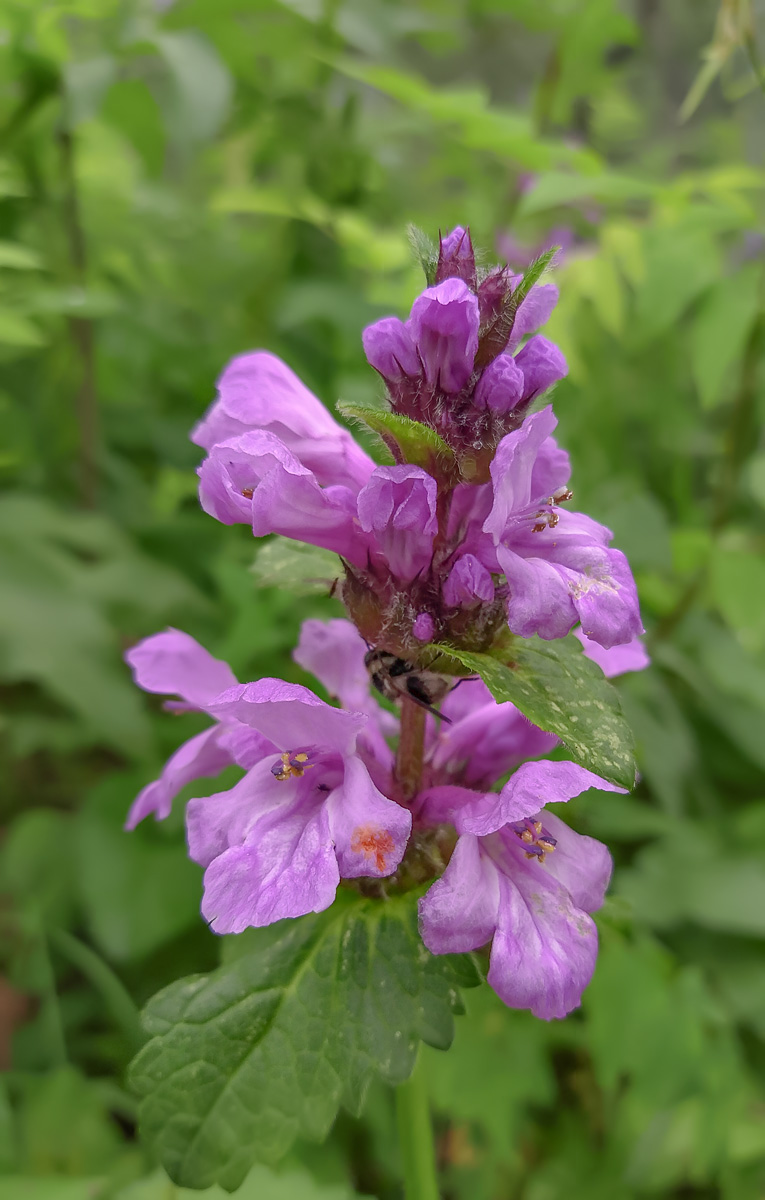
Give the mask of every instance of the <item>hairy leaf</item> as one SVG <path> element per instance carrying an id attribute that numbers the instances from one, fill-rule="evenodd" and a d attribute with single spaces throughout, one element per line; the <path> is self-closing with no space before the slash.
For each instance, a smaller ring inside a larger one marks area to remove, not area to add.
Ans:
<path id="1" fill-rule="evenodd" d="M 411 1074 L 419 1039 L 445 1049 L 453 1038 L 453 1014 L 462 1010 L 457 986 L 475 986 L 480 978 L 470 956 L 432 957 L 420 941 L 412 895 L 380 903 L 342 894 L 331 910 L 255 933 L 256 950 L 230 961 L 213 974 L 180 980 L 154 997 L 145 1012 L 145 1026 L 153 1038 L 134 1061 L 131 1078 L 142 1099 L 142 1126 L 172 1179 L 181 1185 L 238 1187 L 254 1161 L 275 1162 L 298 1136 L 324 1139 L 341 1104 L 358 1115 L 373 1075 L 397 1085 Z"/>
<path id="2" fill-rule="evenodd" d="M 384 410 L 364 407 L 341 402 L 337 405 L 339 413 L 347 419 L 361 422 L 379 436 L 390 455 L 389 462 L 402 461 L 418 465 L 434 475 L 450 475 L 457 470 L 453 452 L 440 435 L 430 428 L 407 417 Z"/>

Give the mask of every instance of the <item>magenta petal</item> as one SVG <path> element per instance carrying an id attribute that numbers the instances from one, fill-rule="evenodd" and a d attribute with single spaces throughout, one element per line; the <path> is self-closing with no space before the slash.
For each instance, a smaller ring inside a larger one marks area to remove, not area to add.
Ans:
<path id="1" fill-rule="evenodd" d="M 235 723 L 220 726 L 219 737 L 219 744 L 230 756 L 232 762 L 241 767 L 248 770 L 265 757 L 275 754 L 277 750 L 276 746 L 269 740 L 251 728 Z"/>
<path id="2" fill-rule="evenodd" d="M 439 254 L 435 283 L 439 283 L 448 278 L 455 277 L 462 279 L 472 290 L 476 286 L 476 267 L 475 256 L 469 231 L 461 226 L 457 226 L 440 239 Z"/>
<path id="3" fill-rule="evenodd" d="M 238 682 L 227 663 L 214 658 L 193 637 L 173 628 L 169 628 L 163 632 L 148 637 L 127 651 L 125 658 L 132 670 L 135 683 L 148 692 L 180 696 L 192 706 L 202 708 L 219 693 Z"/>
<path id="4" fill-rule="evenodd" d="M 380 793 L 373 783 L 363 763 L 355 755 L 345 759 L 343 782 L 328 797 L 326 803 L 330 829 L 334 844 L 341 876 L 348 878 L 364 876 L 380 877 L 392 874 L 400 863 L 406 849 L 412 823 L 411 813 Z"/>
<path id="5" fill-rule="evenodd" d="M 554 492 L 568 483 L 571 475 L 571 465 L 568 453 L 558 445 L 554 437 L 548 437 L 541 445 L 533 469 L 530 490 L 532 497 L 546 498 L 551 497 Z"/>
<path id="6" fill-rule="evenodd" d="M 414 302 L 407 325 L 416 344 L 428 383 L 448 393 L 458 393 L 465 385 L 473 372 L 474 360 L 478 345 L 479 309 L 477 298 L 461 279 L 450 278 L 422 293 Z"/>
<path id="7" fill-rule="evenodd" d="M 522 371 L 524 380 L 523 398 L 524 402 L 532 400 L 563 378 L 569 372 L 566 360 L 559 348 L 545 337 L 538 335 L 530 339 L 516 355 L 515 362 Z"/>
<path id="8" fill-rule="evenodd" d="M 192 441 L 210 451 L 214 445 L 252 430 L 268 430 L 278 436 L 301 462 L 314 473 L 321 485 L 343 484 L 355 490 L 366 481 L 374 465 L 350 434 L 337 423 L 325 407 L 281 360 L 265 350 L 237 356 L 227 366 L 218 382 L 219 396 L 190 436 Z"/>
<path id="9" fill-rule="evenodd" d="M 490 698 L 487 703 L 461 716 L 454 715 L 452 708 L 444 709 L 454 722 L 441 730 L 431 760 L 435 769 L 444 769 L 470 787 L 481 790 L 489 787 L 508 771 L 527 759 L 536 758 L 551 751 L 559 743 L 557 738 L 533 725 L 510 703 L 497 704 Z M 468 690 L 472 686 L 466 682 L 458 688 L 455 695 Z M 498 795 L 492 794 L 495 803 Z"/>
<path id="10" fill-rule="evenodd" d="M 537 814 L 548 803 L 566 802 L 589 788 L 624 793 L 626 789 L 614 785 L 582 767 L 570 762 L 557 762 L 542 761 L 525 763 L 518 768 L 498 795 L 494 793 L 483 795 L 477 794 L 473 803 L 464 805 L 453 817 L 458 832 L 485 836 L 498 830 L 503 826 Z"/>
<path id="11" fill-rule="evenodd" d="M 474 405 L 481 410 L 488 409 L 501 415 L 511 411 L 524 399 L 525 389 L 524 373 L 514 356 L 505 353 L 499 355 L 484 369 L 474 393 Z"/>
<path id="12" fill-rule="evenodd" d="M 546 832 L 556 839 L 555 850 L 545 857 L 544 869 L 567 890 L 576 906 L 590 913 L 597 911 L 603 904 L 612 873 L 613 863 L 607 847 L 596 839 L 577 833 L 569 828 L 561 818 L 546 809 L 543 813 L 535 814 L 543 823 Z"/>
<path id="13" fill-rule="evenodd" d="M 491 510 L 482 528 L 499 543 L 516 512 L 527 507 L 534 498 L 531 488 L 534 467 L 542 445 L 558 424 L 550 405 L 526 418 L 520 428 L 505 436 L 499 443 L 490 469 L 493 488 L 493 502 Z"/>
<path id="14" fill-rule="evenodd" d="M 464 554 L 455 562 L 444 583 L 443 590 L 443 598 L 446 605 L 453 608 L 482 601 L 487 604 L 493 602 L 495 591 L 494 584 L 490 573 L 473 554 Z"/>
<path id="15" fill-rule="evenodd" d="M 217 934 L 238 933 L 249 927 L 260 927 L 284 919 L 324 910 L 333 902 L 339 880 L 339 873 L 330 835 L 328 817 L 323 805 L 311 811 L 298 803 L 291 811 L 280 813 L 277 820 L 258 822 L 251 836 L 251 841 L 227 850 L 214 860 L 205 872 L 202 914 Z"/>
<path id="16" fill-rule="evenodd" d="M 354 625 L 343 617 L 325 621 L 309 618 L 301 626 L 298 644 L 292 655 L 296 662 L 320 681 L 332 698 L 338 699 L 345 708 L 365 712 L 373 711 L 378 707 L 369 694 L 370 684 L 369 676 L 364 660 L 368 647 Z"/>
<path id="17" fill-rule="evenodd" d="M 525 337 L 534 332 L 546 323 L 557 303 L 559 296 L 558 287 L 553 284 L 535 285 L 521 304 L 516 315 L 509 341 L 505 349 L 509 353 L 515 351 Z"/>
<path id="18" fill-rule="evenodd" d="M 363 348 L 368 361 L 386 380 L 398 380 L 405 376 L 416 377 L 421 373 L 421 364 L 413 338 L 408 328 L 398 317 L 386 317 L 367 327 L 362 334 Z"/>
<path id="19" fill-rule="evenodd" d="M 650 658 L 641 640 L 636 637 L 630 642 L 607 649 L 586 637 L 580 627 L 573 631 L 582 645 L 586 656 L 600 666 L 607 678 L 612 678 L 628 672 L 643 670 L 650 665 Z"/>
<path id="20" fill-rule="evenodd" d="M 500 895 L 498 873 L 496 867 L 481 851 L 478 839 L 468 835 L 460 837 L 444 874 L 431 887 L 418 904 L 421 936 L 428 949 L 434 954 L 464 952 L 479 948 L 489 941 L 495 929 Z"/>
<path id="21" fill-rule="evenodd" d="M 369 482 L 358 494 L 358 518 L 362 529 L 372 537 L 394 575 L 404 581 L 409 581 L 429 564 L 432 556 L 433 539 L 438 527 L 436 511 L 437 499 L 437 483 L 420 467 L 405 465 L 376 468 Z"/>
<path id="22" fill-rule="evenodd" d="M 473 804 L 480 798 L 473 789 L 457 785 L 445 784 L 427 788 L 418 794 L 416 805 L 416 815 L 419 821 L 432 825 L 446 822 L 456 824 L 457 815 L 463 807 Z M 492 798 L 498 799 L 495 793 Z"/>
<path id="23" fill-rule="evenodd" d="M 359 534 L 354 522 L 356 503 L 354 494 L 347 488 L 338 486 L 322 489 L 315 478 L 274 434 L 255 430 L 215 446 L 200 468 L 200 501 L 206 512 L 226 524 L 250 521 L 255 537 L 276 533 L 329 549 L 360 565 L 366 562 L 366 542 Z"/>
<path id="24" fill-rule="evenodd" d="M 365 566 L 367 559 L 367 541 L 359 535 L 355 522 L 355 499 L 347 488 L 320 488 L 313 477 L 295 475 L 281 468 L 276 468 L 256 491 L 252 499 L 252 528 L 254 536 L 259 537 L 274 533 L 330 550 L 358 566 Z"/>
<path id="25" fill-rule="evenodd" d="M 603 551 L 599 549 L 591 552 L 585 565 L 578 570 L 576 579 L 570 582 L 575 607 L 585 636 L 608 649 L 620 644 L 630 643 L 643 631 L 636 588 L 627 559 L 620 551 L 613 549 Z"/>
<path id="26" fill-rule="evenodd" d="M 511 631 L 522 637 L 529 637 L 536 633 L 544 639 L 550 640 L 565 636 L 577 621 L 577 614 L 568 584 L 554 565 L 540 558 L 524 558 L 503 546 L 497 546 L 497 558 L 509 584 L 508 613 L 508 625 Z"/>
<path id="27" fill-rule="evenodd" d="M 563 1018 L 580 1004 L 582 992 L 589 982 L 595 967 L 598 945 L 597 930 L 591 918 L 574 904 L 567 891 L 543 873 L 545 868 L 534 862 L 524 862 L 520 856 L 511 877 L 500 875 L 499 919 L 492 945 L 488 983 L 509 1007 L 531 1010 L 534 1015 L 544 1019 Z"/>
<path id="28" fill-rule="evenodd" d="M 277 757 L 270 756 L 254 767 L 231 788 L 226 791 L 190 800 L 186 810 L 186 825 L 189 854 L 194 861 L 205 867 L 230 847 L 243 844 L 252 829 L 267 814 L 284 807 L 295 795 L 297 781 L 279 782 L 274 777 L 270 768 Z"/>
<path id="29" fill-rule="evenodd" d="M 368 720 L 363 713 L 346 711 L 332 707 L 317 697 L 307 688 L 277 679 L 265 678 L 255 682 L 234 687 L 219 696 L 208 711 L 219 720 L 236 720 L 251 727 L 273 742 L 280 751 L 291 751 L 303 746 L 314 746 L 346 753 L 352 749 L 357 735 Z"/>
<path id="30" fill-rule="evenodd" d="M 131 807 L 125 825 L 126 830 L 131 830 L 148 815 L 153 814 L 157 820 L 164 820 L 170 813 L 173 799 L 185 785 L 199 778 L 215 776 L 232 762 L 231 754 L 221 743 L 221 727 L 214 726 L 192 738 L 179 747 L 167 762 L 159 779 L 149 784 L 141 791 Z"/>

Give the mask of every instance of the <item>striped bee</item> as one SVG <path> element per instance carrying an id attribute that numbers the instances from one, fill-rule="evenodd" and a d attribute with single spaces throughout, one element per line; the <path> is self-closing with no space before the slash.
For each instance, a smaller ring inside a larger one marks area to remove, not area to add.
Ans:
<path id="1" fill-rule="evenodd" d="M 394 701 L 407 697 L 439 719 L 451 724 L 450 719 L 439 712 L 435 706 L 441 702 L 450 688 L 449 682 L 441 676 L 433 672 L 418 668 L 410 662 L 380 648 L 370 648 L 364 659 L 373 686 L 385 697 Z"/>

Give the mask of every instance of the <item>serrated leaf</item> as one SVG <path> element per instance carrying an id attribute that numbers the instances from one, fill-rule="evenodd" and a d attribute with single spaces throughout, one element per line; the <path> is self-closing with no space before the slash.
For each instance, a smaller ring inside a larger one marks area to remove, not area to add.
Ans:
<path id="1" fill-rule="evenodd" d="M 480 977 L 470 956 L 432 957 L 418 935 L 413 895 L 382 902 L 365 900 L 342 893 L 331 910 L 266 930 L 258 951 L 233 959 L 213 974 L 181 980 L 158 994 L 145 1010 L 145 1026 L 153 1037 L 132 1064 L 132 1083 L 143 1096 L 141 1115 L 143 1133 L 151 1140 L 167 1172 L 177 1184 L 202 1188 L 217 1182 L 229 1190 L 238 1187 L 255 1161 L 274 1163 L 298 1136 L 324 1139 L 341 1104 L 358 1115 L 373 1075 L 397 1085 L 411 1074 L 419 1040 L 444 1049 L 452 1042 L 454 1013 L 462 1010 L 457 986 L 476 986 Z"/>
<path id="2" fill-rule="evenodd" d="M 259 586 L 286 589 L 302 595 L 327 593 L 342 571 L 338 556 L 329 551 L 281 537 L 274 537 L 261 548 L 250 570 Z"/>
<path id="3" fill-rule="evenodd" d="M 432 650 L 447 654 L 481 677 L 498 702 L 511 701 L 530 720 L 544 730 L 556 734 L 564 744 L 571 759 L 604 778 L 623 787 L 633 788 L 635 779 L 635 765 L 632 733 L 622 713 L 618 694 L 599 668 L 584 655 L 576 639 L 571 636 L 549 642 L 538 638 L 513 640 L 502 661 L 488 654 L 467 652 L 444 646 L 433 646 Z"/>
<path id="4" fill-rule="evenodd" d="M 404 416 L 381 409 L 376 409 L 340 402 L 337 407 L 342 416 L 349 420 L 361 422 L 379 436 L 390 456 L 389 462 L 402 461 L 420 466 L 433 475 L 452 475 L 457 470 L 455 457 L 451 449 L 438 433 L 427 426 Z"/>

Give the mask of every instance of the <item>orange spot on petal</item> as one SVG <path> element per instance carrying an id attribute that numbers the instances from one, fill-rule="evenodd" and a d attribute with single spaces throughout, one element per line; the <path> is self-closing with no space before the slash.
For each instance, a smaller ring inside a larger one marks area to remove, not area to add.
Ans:
<path id="1" fill-rule="evenodd" d="M 388 855 L 394 851 L 395 847 L 394 841 L 390 834 L 383 830 L 370 826 L 360 826 L 354 831 L 351 842 L 351 850 L 357 853 L 362 853 L 367 859 L 374 859 L 377 870 L 382 873 L 386 868 Z"/>

